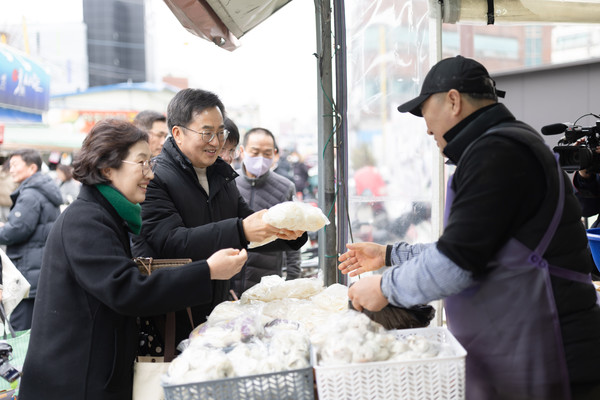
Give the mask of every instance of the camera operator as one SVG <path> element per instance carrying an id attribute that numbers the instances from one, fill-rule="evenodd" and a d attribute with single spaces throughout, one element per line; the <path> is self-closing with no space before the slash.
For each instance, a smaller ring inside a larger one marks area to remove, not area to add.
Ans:
<path id="1" fill-rule="evenodd" d="M 573 184 L 576 190 L 575 194 L 582 208 L 582 216 L 588 218 L 600 214 L 600 174 L 587 169 L 583 169 L 574 173 L 573 178 Z M 600 222 L 600 218 L 597 218 L 593 223 L 590 228 L 594 228 L 598 226 Z M 600 154 L 600 147 L 596 147 L 595 152 Z"/>

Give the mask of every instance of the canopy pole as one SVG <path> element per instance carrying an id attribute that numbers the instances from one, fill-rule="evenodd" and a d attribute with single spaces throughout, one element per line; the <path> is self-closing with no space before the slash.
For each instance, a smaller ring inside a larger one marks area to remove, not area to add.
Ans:
<path id="1" fill-rule="evenodd" d="M 343 253 L 346 249 L 346 243 L 348 243 L 349 216 L 348 211 L 348 138 L 347 111 L 347 59 L 345 13 L 345 0 L 334 0 L 335 53 L 336 67 L 336 96 L 337 110 L 336 149 L 337 167 L 336 171 L 337 195 L 336 200 L 338 231 L 337 249 L 339 254 Z M 337 268 L 337 281 L 343 284 L 347 284 L 347 275 L 342 274 Z"/>
<path id="2" fill-rule="evenodd" d="M 435 151 L 432 162 L 436 166 L 433 169 L 433 182 L 438 182 L 433 187 L 432 220 L 432 224 L 436 237 L 439 238 L 443 231 L 443 219 L 445 203 L 445 166 L 444 159 L 439 151 Z M 432 2 L 432 7 L 430 13 L 429 36 L 429 53 L 430 67 L 442 59 L 442 19 L 444 3 L 440 1 Z M 431 303 L 436 310 L 435 326 L 443 326 L 444 321 L 443 316 L 443 301 L 438 300 Z"/>
<path id="3" fill-rule="evenodd" d="M 322 273 L 325 287 L 337 282 L 337 261 L 336 240 L 337 236 L 335 203 L 336 197 L 334 158 L 335 134 L 333 121 L 336 114 L 336 107 L 333 99 L 332 84 L 332 54 L 331 5 L 330 0 L 315 0 L 315 5 L 317 50 L 318 96 L 318 149 L 319 153 L 318 162 L 318 202 L 321 209 L 327 216 L 330 222 L 319 234 L 318 240 L 319 248 L 319 263 Z"/>

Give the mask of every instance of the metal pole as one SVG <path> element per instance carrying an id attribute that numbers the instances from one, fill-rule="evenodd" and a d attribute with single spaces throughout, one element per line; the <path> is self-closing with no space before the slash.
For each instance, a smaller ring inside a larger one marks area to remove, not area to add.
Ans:
<path id="1" fill-rule="evenodd" d="M 433 181 L 439 183 L 433 186 L 433 194 L 434 198 L 437 202 L 433 203 L 432 212 L 432 225 L 436 231 L 436 237 L 442 236 L 443 228 L 443 220 L 445 201 L 445 166 L 443 157 L 437 150 L 432 161 L 436 167 L 433 170 Z M 433 13 L 430 19 L 429 58 L 431 67 L 442 58 L 442 22 L 443 4 L 440 0 L 432 4 L 431 12 Z M 442 326 L 444 322 L 443 319 L 443 302 L 439 300 L 433 302 L 436 312 L 435 326 Z"/>
<path id="2" fill-rule="evenodd" d="M 328 286 L 337 282 L 337 261 L 336 240 L 337 234 L 335 212 L 335 179 L 334 156 L 335 135 L 333 121 L 335 113 L 335 107 L 332 90 L 332 55 L 331 4 L 329 0 L 315 0 L 317 37 L 318 105 L 319 114 L 318 135 L 318 149 L 319 153 L 318 162 L 318 200 L 319 206 L 328 217 L 330 222 L 318 236 L 319 250 L 319 264 L 322 270 L 324 285 Z"/>
<path id="3" fill-rule="evenodd" d="M 334 0 L 335 53 L 336 67 L 336 101 L 337 105 L 336 142 L 337 168 L 336 173 L 337 191 L 338 189 L 336 200 L 338 228 L 338 233 L 337 248 L 339 254 L 346 250 L 345 246 L 348 241 L 348 229 L 349 225 L 348 208 L 347 199 L 348 201 L 348 152 L 347 97 L 347 62 L 346 39 L 345 10 L 345 0 Z M 347 285 L 347 275 L 342 274 L 337 270 L 337 281 Z"/>

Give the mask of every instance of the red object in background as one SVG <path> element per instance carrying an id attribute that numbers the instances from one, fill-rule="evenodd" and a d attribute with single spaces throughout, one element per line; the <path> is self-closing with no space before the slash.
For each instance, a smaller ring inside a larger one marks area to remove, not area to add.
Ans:
<path id="1" fill-rule="evenodd" d="M 376 167 L 372 166 L 365 166 L 355 171 L 354 177 L 356 188 L 356 193 L 361 196 L 365 190 L 369 190 L 373 196 L 381 196 L 385 195 L 385 188 L 386 184 L 382 176 L 378 171 Z"/>
<path id="2" fill-rule="evenodd" d="M 5 127 L 3 123 L 0 123 L 0 145 L 3 144 L 4 140 L 4 129 Z"/>

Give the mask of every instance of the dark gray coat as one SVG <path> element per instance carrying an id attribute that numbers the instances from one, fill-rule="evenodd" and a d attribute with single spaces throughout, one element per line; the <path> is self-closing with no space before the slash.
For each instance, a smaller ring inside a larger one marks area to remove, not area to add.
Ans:
<path id="1" fill-rule="evenodd" d="M 25 180 L 21 184 L 11 195 L 13 204 L 6 223 L 0 230 L 0 244 L 7 245 L 6 253 L 15 265 L 31 285 L 29 297 L 35 297 L 37 290 L 43 253 L 46 240 L 54 222 L 61 212 L 59 207 L 62 203 L 62 196 L 56 183 L 47 175 L 38 172 Z"/>
<path id="2" fill-rule="evenodd" d="M 138 346 L 138 331 L 135 316 L 163 313 L 211 301 L 212 295 L 208 265 L 203 260 L 182 267 L 160 269 L 147 276 L 141 274 L 131 257 L 126 225 L 114 209 L 95 187 L 83 185 L 79 197 L 58 218 L 48 238 L 33 318 L 30 343 L 24 367 L 19 396 L 23 400 L 132 400 L 133 365 Z"/>
<path id="3" fill-rule="evenodd" d="M 286 177 L 271 171 L 257 178 L 249 178 L 243 169 L 235 171 L 240 175 L 236 180 L 238 189 L 251 208 L 255 210 L 267 209 L 277 204 L 294 199 L 296 191 L 294 183 Z M 281 276 L 283 267 L 287 267 L 287 280 L 300 277 L 300 250 L 289 250 L 284 252 L 280 251 L 273 252 L 257 251 L 249 253 L 246 265 L 234 282 L 236 292 L 240 293 L 260 282 L 261 277 L 274 274 Z"/>

